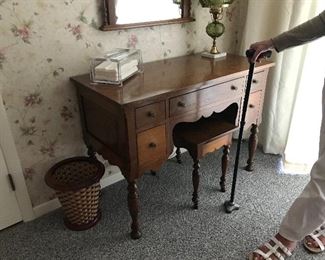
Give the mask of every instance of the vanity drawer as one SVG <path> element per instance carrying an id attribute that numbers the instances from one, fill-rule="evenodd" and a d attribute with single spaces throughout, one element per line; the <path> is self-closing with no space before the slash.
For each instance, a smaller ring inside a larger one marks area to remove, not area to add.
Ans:
<path id="1" fill-rule="evenodd" d="M 136 109 L 136 127 L 137 129 L 149 126 L 153 126 L 158 124 L 165 120 L 165 102 L 163 101 L 161 102 L 155 103 L 141 107 Z"/>
<path id="2" fill-rule="evenodd" d="M 251 92 L 253 92 L 260 89 L 264 89 L 266 84 L 267 75 L 267 71 L 260 71 L 262 72 L 258 72 L 254 73 L 252 81 L 251 90 Z"/>
<path id="3" fill-rule="evenodd" d="M 216 85 L 189 93 L 170 99 L 169 107 L 170 105 L 169 114 L 171 117 L 183 114 L 191 111 L 196 110 L 210 104 L 222 101 L 226 99 L 235 97 L 241 95 L 244 87 L 245 79 L 244 77 L 224 83 Z"/>
<path id="4" fill-rule="evenodd" d="M 137 136 L 138 155 L 138 159 L 139 167 L 142 168 L 147 164 L 160 160 L 165 159 L 166 155 L 166 142 L 165 125 L 161 125 L 139 133 Z"/>
<path id="5" fill-rule="evenodd" d="M 259 114 L 260 116 L 261 107 L 261 103 L 262 99 L 263 91 L 259 90 L 261 91 L 257 91 L 250 94 L 247 110 L 246 117 L 246 122 L 245 126 L 250 128 L 251 124 L 258 124 L 259 120 L 260 122 Z"/>

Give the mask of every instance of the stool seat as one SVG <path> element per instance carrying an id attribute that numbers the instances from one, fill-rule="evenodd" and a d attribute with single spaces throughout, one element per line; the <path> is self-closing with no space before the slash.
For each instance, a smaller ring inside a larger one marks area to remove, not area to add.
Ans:
<path id="1" fill-rule="evenodd" d="M 212 120 L 208 118 L 207 119 L 198 121 L 194 123 L 180 123 L 175 126 L 174 130 L 174 134 L 176 135 L 180 142 L 184 142 L 197 145 L 203 144 L 211 141 L 214 139 L 219 138 L 231 132 L 231 133 L 238 128 L 238 127 L 228 122 L 219 120 Z"/>
<path id="2" fill-rule="evenodd" d="M 192 178 L 194 191 L 192 196 L 193 206 L 194 210 L 198 208 L 198 190 L 200 175 L 199 170 L 200 166 L 198 161 L 207 154 L 223 147 L 222 166 L 222 175 L 220 179 L 221 192 L 225 192 L 225 177 L 229 160 L 229 152 L 232 139 L 232 134 L 238 127 L 234 124 L 224 120 L 221 116 L 217 117 L 202 118 L 195 122 L 185 122 L 179 123 L 174 127 L 173 134 L 173 141 L 176 148 L 176 154 L 177 162 L 181 164 L 181 157 L 180 148 L 186 148 L 194 161 L 193 167 Z"/>

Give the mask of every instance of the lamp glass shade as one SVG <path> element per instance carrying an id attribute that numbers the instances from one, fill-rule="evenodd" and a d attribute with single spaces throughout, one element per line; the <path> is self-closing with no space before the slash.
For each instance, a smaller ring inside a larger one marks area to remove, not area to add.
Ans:
<path id="1" fill-rule="evenodd" d="M 209 8 L 213 6 L 222 6 L 225 0 L 199 0 L 200 3 L 202 7 L 209 7 Z"/>
<path id="2" fill-rule="evenodd" d="M 181 0 L 173 0 L 173 3 L 176 4 L 181 4 Z"/>
<path id="3" fill-rule="evenodd" d="M 223 4 L 224 0 L 210 0 L 210 6 L 221 6 Z"/>
<path id="4" fill-rule="evenodd" d="M 231 4 L 235 1 L 233 0 L 223 0 L 223 3 L 226 4 L 230 5 Z"/>
<path id="5" fill-rule="evenodd" d="M 219 37 L 224 33 L 225 29 L 225 26 L 221 23 L 217 21 L 215 21 L 210 23 L 209 23 L 206 28 L 206 32 L 211 38 L 216 39 L 214 38 Z"/>
<path id="6" fill-rule="evenodd" d="M 223 5 L 221 6 L 226 7 L 227 7 L 235 1 L 233 0 L 223 0 Z"/>

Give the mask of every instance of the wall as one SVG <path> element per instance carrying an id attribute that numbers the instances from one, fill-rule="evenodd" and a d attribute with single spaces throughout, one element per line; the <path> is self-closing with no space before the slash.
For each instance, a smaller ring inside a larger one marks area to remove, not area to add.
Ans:
<path id="1" fill-rule="evenodd" d="M 101 15 L 100 11 L 101 1 L 87 0 L 19 0 L 0 0 L 0 87 L 22 165 L 27 185 L 33 205 L 35 206 L 54 198 L 54 193 L 43 182 L 44 175 L 50 166 L 61 159 L 85 153 L 85 147 L 82 140 L 79 117 L 74 88 L 69 81 L 70 76 L 89 72 L 89 61 L 91 57 L 98 56 L 108 50 L 118 47 L 138 48 L 142 50 L 144 61 L 149 61 L 184 55 L 210 48 L 211 40 L 205 33 L 205 25 L 211 19 L 207 9 L 201 8 L 197 0 L 193 0 L 192 5 L 193 14 L 196 18 L 196 22 L 180 25 L 179 24 L 138 29 L 107 32 L 102 32 L 97 29 L 100 23 Z M 236 52 L 243 18 L 241 13 L 243 2 L 236 1 L 227 11 L 224 18 L 227 32 L 216 42 L 221 51 Z"/>

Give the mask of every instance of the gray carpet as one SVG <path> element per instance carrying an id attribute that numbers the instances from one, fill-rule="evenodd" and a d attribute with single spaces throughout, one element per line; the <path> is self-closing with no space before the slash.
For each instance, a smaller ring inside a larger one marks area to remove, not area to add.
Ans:
<path id="1" fill-rule="evenodd" d="M 266 155 L 258 151 L 256 157 L 255 172 L 250 173 L 240 170 L 236 195 L 236 202 L 241 205 L 241 210 L 228 214 L 224 214 L 222 205 L 225 200 L 229 198 L 231 173 L 228 177 L 227 193 L 218 192 L 219 186 L 221 150 L 207 156 L 201 163 L 201 177 L 199 210 L 191 210 L 191 169 L 192 161 L 187 153 L 183 154 L 183 165 L 179 166 L 173 159 L 164 164 L 157 176 L 145 175 L 139 182 L 139 188 L 141 199 L 141 222 L 143 235 L 140 240 L 131 240 L 129 236 L 129 228 L 130 218 L 127 208 L 126 195 L 126 182 L 122 181 L 110 186 L 103 190 L 102 203 L 102 210 L 103 216 L 98 225 L 88 231 L 76 232 L 67 230 L 62 223 L 61 209 L 55 212 L 31 222 L 17 225 L 0 232 L 0 259 L 183 259 L 225 259 L 229 260 L 244 259 L 247 253 L 266 240 L 277 231 L 281 219 L 293 200 L 300 192 L 308 180 L 309 176 L 292 176 L 275 174 L 279 164 L 279 156 Z M 325 255 L 309 255 L 300 244 L 291 259 L 324 259 Z M 241 163 L 243 167 L 246 157 L 246 144 L 244 143 Z M 234 148 L 231 152 L 231 158 L 234 159 Z M 230 173 L 233 169 L 231 164 Z"/>

